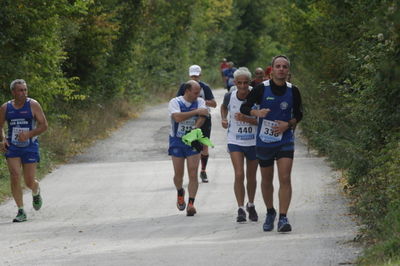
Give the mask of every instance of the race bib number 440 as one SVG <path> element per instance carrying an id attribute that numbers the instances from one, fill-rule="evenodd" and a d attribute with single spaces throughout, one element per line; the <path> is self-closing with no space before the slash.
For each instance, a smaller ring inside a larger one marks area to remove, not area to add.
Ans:
<path id="1" fill-rule="evenodd" d="M 263 120 L 262 126 L 260 130 L 259 136 L 262 141 L 268 143 L 277 142 L 281 140 L 282 138 L 282 133 L 274 133 L 273 128 L 273 127 L 279 125 L 275 122 L 270 120 Z"/>
<path id="2" fill-rule="evenodd" d="M 237 140 L 250 140 L 255 139 L 255 133 L 256 133 L 252 126 L 237 126 L 236 139 Z"/>

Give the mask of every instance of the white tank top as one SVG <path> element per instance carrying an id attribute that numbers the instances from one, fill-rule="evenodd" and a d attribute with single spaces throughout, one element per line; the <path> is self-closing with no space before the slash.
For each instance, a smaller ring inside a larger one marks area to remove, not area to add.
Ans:
<path id="1" fill-rule="evenodd" d="M 241 146 L 255 146 L 256 144 L 257 125 L 253 125 L 249 123 L 236 120 L 235 117 L 235 113 L 240 113 L 240 107 L 244 101 L 237 99 L 237 91 L 232 91 L 228 107 L 229 114 L 228 119 L 229 123 L 227 136 L 228 140 L 228 144 L 233 144 Z"/>

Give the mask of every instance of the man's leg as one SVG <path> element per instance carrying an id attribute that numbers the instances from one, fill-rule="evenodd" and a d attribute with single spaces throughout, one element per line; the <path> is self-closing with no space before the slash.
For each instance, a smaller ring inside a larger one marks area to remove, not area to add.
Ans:
<path id="1" fill-rule="evenodd" d="M 173 178 L 175 186 L 177 190 L 177 206 L 178 210 L 183 211 L 186 207 L 186 203 L 184 199 L 185 193 L 183 187 L 184 164 L 185 159 L 186 158 L 182 157 L 171 156 L 173 164 L 174 170 L 174 178 Z"/>
<path id="2" fill-rule="evenodd" d="M 18 208 L 18 212 L 16 217 L 13 220 L 13 222 L 23 222 L 27 220 L 26 214 L 23 208 L 23 195 L 20 180 L 21 160 L 18 156 L 14 158 L 7 158 L 7 163 L 9 170 L 10 174 L 10 178 L 11 188 L 12 194 Z"/>
<path id="3" fill-rule="evenodd" d="M 36 175 L 36 169 L 37 163 L 24 163 L 23 165 L 22 163 L 23 173 L 23 174 L 26 186 L 31 189 L 33 194 L 37 194 L 39 189 L 39 183 L 35 177 Z"/>
<path id="4" fill-rule="evenodd" d="M 23 174 L 26 186 L 31 189 L 33 198 L 32 204 L 34 209 L 37 210 L 41 209 L 42 203 L 42 199 L 40 194 L 40 190 L 39 183 L 35 177 L 36 175 L 36 171 L 37 163 L 24 163 L 22 164 L 23 170 Z"/>
<path id="5" fill-rule="evenodd" d="M 258 161 L 256 160 L 246 160 L 246 168 L 247 188 L 248 198 L 250 203 L 254 203 L 254 201 L 256 190 L 257 182 L 256 177 L 258 165 Z"/>
<path id="6" fill-rule="evenodd" d="M 274 166 L 272 165 L 273 166 L 261 167 L 260 166 L 261 176 L 262 177 L 261 184 L 261 188 L 264 202 L 268 210 L 269 209 L 274 208 L 273 205 L 273 195 L 274 189 L 273 182 Z"/>
<path id="7" fill-rule="evenodd" d="M 272 231 L 274 227 L 274 223 L 276 216 L 276 211 L 273 206 L 273 194 L 274 190 L 273 183 L 273 178 L 274 170 L 273 161 L 272 159 L 272 164 L 271 166 L 271 161 L 266 165 L 260 165 L 261 174 L 262 178 L 261 185 L 264 202 L 267 208 L 267 213 L 265 221 L 263 225 L 263 230 L 266 231 Z"/>
<path id="8" fill-rule="evenodd" d="M 201 177 L 203 183 L 208 183 L 208 177 L 206 172 L 206 168 L 208 163 L 209 155 L 209 150 L 208 146 L 204 145 L 203 148 L 203 150 L 201 152 L 201 164 L 200 179 Z M 201 128 L 202 131 L 204 136 L 210 138 L 211 132 L 211 118 L 207 118 L 202 127 Z"/>
<path id="9" fill-rule="evenodd" d="M 256 176 L 257 174 L 258 160 L 252 160 L 246 159 L 246 172 L 247 186 L 248 202 L 246 206 L 246 209 L 249 214 L 249 220 L 256 222 L 258 221 L 258 215 L 255 208 L 254 201 L 256 190 L 257 183 Z"/>
<path id="10" fill-rule="evenodd" d="M 230 155 L 235 174 L 234 187 L 234 191 L 238 206 L 239 207 L 244 207 L 245 190 L 244 183 L 244 156 L 242 152 L 230 152 Z"/>
<path id="11" fill-rule="evenodd" d="M 196 154 L 188 157 L 187 158 L 187 167 L 189 179 L 188 189 L 189 195 L 189 199 L 187 209 L 187 216 L 192 216 L 196 213 L 196 209 L 193 207 L 198 188 L 198 170 L 200 158 L 200 154 Z"/>
<path id="12" fill-rule="evenodd" d="M 198 170 L 200 158 L 200 154 L 196 154 L 191 156 L 187 157 L 187 168 L 189 179 L 188 189 L 189 193 L 189 198 L 195 198 L 198 188 L 198 178 L 197 180 L 198 174 Z"/>
<path id="13" fill-rule="evenodd" d="M 173 178 L 175 186 L 177 190 L 181 189 L 183 185 L 184 166 L 184 164 L 185 158 L 181 157 L 179 157 L 171 156 L 173 164 L 174 170 L 174 178 Z"/>
<path id="14" fill-rule="evenodd" d="M 204 145 L 203 148 L 203 150 L 201 152 L 201 172 L 205 172 L 206 170 L 207 165 L 209 156 L 209 151 L 208 146 Z"/>
<path id="15" fill-rule="evenodd" d="M 240 223 L 243 222 L 247 222 L 245 209 L 244 207 L 245 191 L 244 181 L 245 177 L 244 170 L 244 156 L 243 152 L 233 151 L 231 151 L 230 154 L 231 159 L 235 174 L 234 187 L 234 191 L 238 206 L 237 216 L 236 221 Z"/>
<path id="16" fill-rule="evenodd" d="M 278 232 L 290 232 L 292 229 L 287 218 L 287 212 L 289 208 L 290 203 L 292 194 L 291 177 L 291 172 L 293 160 L 292 158 L 286 158 L 284 157 L 277 160 L 278 171 L 280 187 L 279 190 L 279 213 Z"/>
<path id="17" fill-rule="evenodd" d="M 279 179 L 280 186 L 279 191 L 279 212 L 285 214 L 288 212 L 289 207 L 292 195 L 291 176 L 292 165 L 293 163 L 293 159 L 289 158 L 281 158 L 277 160 L 277 163 Z"/>
<path id="18" fill-rule="evenodd" d="M 7 158 L 7 163 L 10 174 L 11 188 L 12 194 L 18 208 L 23 208 L 23 199 L 22 190 L 20 182 L 21 161 L 22 160 L 18 157 L 14 158 Z"/>

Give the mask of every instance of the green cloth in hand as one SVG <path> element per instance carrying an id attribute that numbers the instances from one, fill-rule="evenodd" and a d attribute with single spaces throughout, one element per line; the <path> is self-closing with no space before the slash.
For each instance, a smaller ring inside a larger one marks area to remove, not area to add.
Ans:
<path id="1" fill-rule="evenodd" d="M 201 129 L 197 128 L 192 130 L 188 133 L 183 136 L 182 135 L 182 140 L 186 145 L 191 146 L 191 143 L 196 140 L 197 140 L 204 145 L 211 146 L 209 147 L 214 147 L 214 146 L 210 140 L 206 137 L 204 137 L 202 132 Z"/>

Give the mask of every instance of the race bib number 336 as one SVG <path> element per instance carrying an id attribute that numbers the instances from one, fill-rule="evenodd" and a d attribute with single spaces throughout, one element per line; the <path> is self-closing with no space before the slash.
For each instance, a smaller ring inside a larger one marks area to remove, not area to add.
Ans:
<path id="1" fill-rule="evenodd" d="M 275 122 L 270 120 L 263 120 L 262 126 L 260 130 L 259 136 L 262 141 L 268 143 L 277 142 L 281 140 L 282 138 L 282 133 L 274 133 L 273 131 L 273 127 L 279 125 Z"/>

